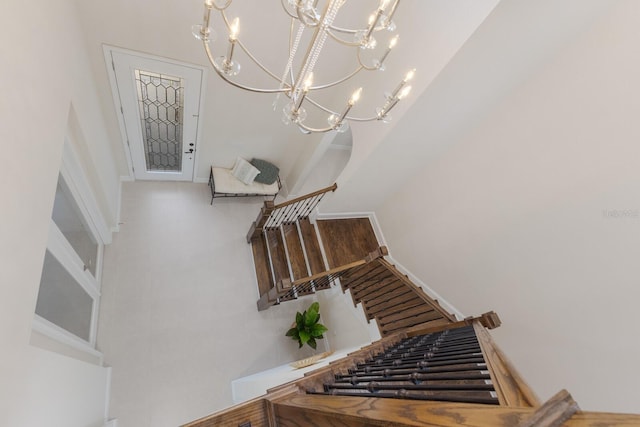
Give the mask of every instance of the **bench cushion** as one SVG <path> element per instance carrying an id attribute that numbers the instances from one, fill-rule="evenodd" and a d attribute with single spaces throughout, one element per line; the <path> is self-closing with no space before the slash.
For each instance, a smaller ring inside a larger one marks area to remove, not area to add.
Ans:
<path id="1" fill-rule="evenodd" d="M 255 177 L 255 181 L 265 184 L 273 184 L 277 180 L 279 173 L 279 168 L 271 163 L 267 161 L 259 159 L 253 158 L 250 163 L 261 172 Z"/>
<path id="2" fill-rule="evenodd" d="M 230 169 L 218 167 L 212 167 L 212 170 L 216 193 L 237 194 L 274 195 L 278 193 L 279 189 L 277 181 L 269 185 L 254 181 L 250 184 L 245 184 L 233 176 Z"/>

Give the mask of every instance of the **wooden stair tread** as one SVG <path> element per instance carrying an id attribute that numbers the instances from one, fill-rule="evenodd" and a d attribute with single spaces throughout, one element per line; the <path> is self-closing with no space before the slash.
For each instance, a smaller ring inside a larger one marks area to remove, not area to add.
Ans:
<path id="1" fill-rule="evenodd" d="M 262 234 L 256 238 L 252 239 L 251 244 L 257 279 L 259 292 L 261 296 L 268 292 L 273 286 L 274 288 L 265 239 Z"/>
<path id="2" fill-rule="evenodd" d="M 370 253 L 380 247 L 370 222 L 369 218 L 349 218 L 347 219 L 317 220 L 317 225 L 324 247 L 330 269 L 362 259 Z"/>
<path id="3" fill-rule="evenodd" d="M 266 230 L 267 243 L 269 248 L 273 270 L 275 278 L 275 283 L 277 283 L 283 279 L 290 279 L 290 275 L 283 241 L 280 229 Z"/>
<path id="4" fill-rule="evenodd" d="M 306 252 L 307 252 L 307 258 L 309 262 L 309 267 L 312 275 L 321 273 L 326 270 L 322 254 L 315 227 L 309 220 L 308 218 L 299 219 L 299 224 Z"/>
<path id="5" fill-rule="evenodd" d="M 401 330 L 417 325 L 436 320 L 442 320 L 443 318 L 441 314 L 434 311 L 426 312 L 400 320 L 383 325 L 380 327 L 382 334 L 388 334 L 394 331 Z"/>
<path id="6" fill-rule="evenodd" d="M 308 273 L 301 242 L 296 224 L 284 224 L 282 227 L 289 257 L 289 263 L 290 263 L 294 281 L 301 278 L 308 277 Z"/>

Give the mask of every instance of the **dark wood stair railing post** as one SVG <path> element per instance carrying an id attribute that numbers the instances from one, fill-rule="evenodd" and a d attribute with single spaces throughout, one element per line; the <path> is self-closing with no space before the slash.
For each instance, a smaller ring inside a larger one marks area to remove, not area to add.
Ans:
<path id="1" fill-rule="evenodd" d="M 263 206 L 256 220 L 253 222 L 247 235 L 247 243 L 251 243 L 252 240 L 257 237 L 262 233 L 264 225 L 269 218 L 271 214 L 275 209 L 273 201 L 265 201 Z"/>

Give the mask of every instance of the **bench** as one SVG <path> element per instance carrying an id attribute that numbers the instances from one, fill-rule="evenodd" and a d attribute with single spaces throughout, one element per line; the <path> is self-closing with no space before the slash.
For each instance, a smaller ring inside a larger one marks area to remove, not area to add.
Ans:
<path id="1" fill-rule="evenodd" d="M 282 187 L 279 175 L 273 184 L 265 184 L 254 181 L 249 184 L 245 184 L 232 175 L 232 169 L 220 167 L 211 166 L 209 181 L 209 185 L 211 188 L 211 205 L 213 202 L 214 198 L 225 197 L 253 197 L 257 196 L 272 197 L 273 201 Z"/>

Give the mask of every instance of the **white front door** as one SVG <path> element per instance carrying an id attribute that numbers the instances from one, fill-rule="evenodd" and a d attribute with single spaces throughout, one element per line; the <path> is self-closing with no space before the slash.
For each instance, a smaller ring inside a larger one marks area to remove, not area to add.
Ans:
<path id="1" fill-rule="evenodd" d="M 193 181 L 203 69 L 161 60 L 138 56 L 111 49 L 112 61 L 134 175 L 136 179 L 147 180 L 162 180 Z"/>

